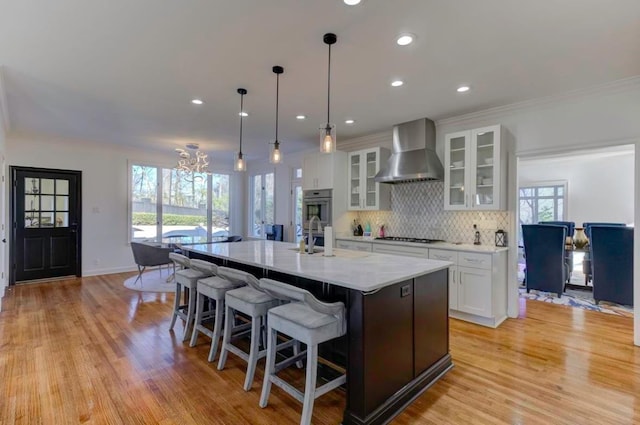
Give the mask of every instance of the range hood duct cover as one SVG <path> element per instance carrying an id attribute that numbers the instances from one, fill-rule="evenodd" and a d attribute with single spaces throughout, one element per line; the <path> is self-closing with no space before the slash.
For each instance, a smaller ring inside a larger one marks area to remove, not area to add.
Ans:
<path id="1" fill-rule="evenodd" d="M 388 183 L 392 184 L 404 182 L 435 180 L 443 180 L 444 176 L 443 167 L 435 151 L 436 140 L 435 133 L 435 125 L 432 120 L 425 118 L 393 126 L 393 152 L 387 163 L 375 176 L 375 181 L 381 183 Z"/>

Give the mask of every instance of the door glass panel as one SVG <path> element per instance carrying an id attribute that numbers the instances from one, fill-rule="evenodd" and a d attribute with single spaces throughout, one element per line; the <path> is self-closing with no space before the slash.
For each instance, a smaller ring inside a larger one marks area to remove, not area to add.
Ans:
<path id="1" fill-rule="evenodd" d="M 35 195 L 25 195 L 25 211 L 37 211 L 40 209 L 39 206 L 39 196 Z"/>
<path id="2" fill-rule="evenodd" d="M 40 183 L 38 178 L 25 178 L 25 194 L 36 194 L 40 193 L 39 189 L 40 187 Z"/>
<path id="3" fill-rule="evenodd" d="M 229 175 L 225 174 L 212 174 L 212 237 L 225 236 L 229 236 L 230 196 Z"/>
<path id="4" fill-rule="evenodd" d="M 465 193 L 464 189 L 465 175 L 465 165 L 466 142 L 465 137 L 458 137 L 450 139 L 450 163 L 448 164 L 450 181 L 449 194 L 449 205 L 464 206 L 465 204 Z"/>
<path id="5" fill-rule="evenodd" d="M 52 196 L 43 195 L 42 197 L 41 195 L 41 200 L 40 209 L 42 210 L 49 211 L 53 211 L 54 209 L 54 197 Z"/>
<path id="6" fill-rule="evenodd" d="M 251 229 L 251 235 L 256 236 L 260 236 L 262 233 L 262 175 L 254 175 L 253 190 L 253 229 Z"/>
<path id="7" fill-rule="evenodd" d="M 54 223 L 54 213 L 52 212 L 41 212 L 40 215 L 40 227 L 53 227 Z"/>
<path id="8" fill-rule="evenodd" d="M 450 189 L 450 198 L 449 200 L 451 205 L 459 205 L 461 206 L 465 204 L 465 195 L 464 188 L 461 183 L 459 187 L 452 186 Z"/>
<path id="9" fill-rule="evenodd" d="M 64 212 L 60 212 L 56 213 L 55 227 L 68 227 L 68 213 Z"/>
<path id="10" fill-rule="evenodd" d="M 68 209 L 69 197 L 67 196 L 57 196 L 55 197 L 56 201 L 56 211 L 68 211 L 69 207 Z"/>
<path id="11" fill-rule="evenodd" d="M 156 167 L 134 165 L 132 168 L 131 196 L 132 208 L 131 212 L 132 220 L 131 236 L 132 240 L 136 240 L 153 239 L 157 238 L 157 191 L 158 183 Z"/>
<path id="12" fill-rule="evenodd" d="M 40 189 L 42 194 L 54 194 L 54 184 L 55 180 L 51 179 L 41 179 L 41 185 Z"/>
<path id="13" fill-rule="evenodd" d="M 302 237 L 302 225 L 303 227 L 302 218 L 302 207 L 303 193 L 301 185 L 296 185 L 294 193 L 295 199 L 294 197 L 295 213 L 295 221 L 296 235 L 295 242 L 298 243 Z"/>
<path id="14" fill-rule="evenodd" d="M 494 132 L 477 133 L 476 146 L 477 169 L 476 178 L 477 196 L 476 202 L 481 205 L 484 205 L 493 203 L 494 166 Z"/>
<path id="15" fill-rule="evenodd" d="M 68 195 L 69 193 L 69 184 L 68 180 L 63 180 L 59 179 L 57 180 L 56 181 L 56 194 L 61 195 Z"/>
<path id="16" fill-rule="evenodd" d="M 275 207 L 274 203 L 275 189 L 275 173 L 269 173 L 265 175 L 265 211 L 264 222 L 267 224 L 275 224 Z"/>
<path id="17" fill-rule="evenodd" d="M 29 213 L 25 213 L 25 228 L 38 228 L 39 226 L 39 213 L 37 212 L 33 212 Z"/>
<path id="18" fill-rule="evenodd" d="M 366 156 L 366 168 L 367 172 L 366 177 L 366 207 L 376 207 L 376 184 L 374 178 L 376 174 L 376 152 L 369 152 Z"/>

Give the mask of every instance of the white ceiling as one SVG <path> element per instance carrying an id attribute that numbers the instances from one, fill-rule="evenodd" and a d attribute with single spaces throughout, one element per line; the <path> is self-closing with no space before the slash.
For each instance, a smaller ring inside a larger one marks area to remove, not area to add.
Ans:
<path id="1" fill-rule="evenodd" d="M 239 122 L 239 87 L 247 88 L 244 148 L 249 159 L 266 158 L 269 140 L 273 140 L 275 113 L 275 76 L 271 71 L 273 64 L 285 67 L 280 86 L 280 137 L 284 154 L 314 147 L 318 127 L 326 121 L 326 83 L 327 49 L 321 36 L 330 30 L 339 36 L 333 51 L 332 121 L 337 123 L 339 140 L 390 128 L 394 124 L 425 116 L 436 119 L 591 86 L 640 74 L 640 1 L 636 0 L 482 0 L 365 0 L 357 7 L 348 7 L 340 0 L 134 0 L 87 1 L 83 0 L 0 0 L 0 63 L 4 68 L 11 131 L 139 146 L 169 152 L 190 142 L 199 142 L 203 150 L 231 152 L 237 149 Z M 395 44 L 395 36 L 404 30 L 417 34 L 417 42 L 403 49 Z M 473 90 L 463 95 L 455 90 L 461 83 L 469 83 Z M 388 85 L 393 78 L 402 78 L 406 85 L 395 89 Z M 194 96 L 206 101 L 200 108 L 189 103 Z M 344 125 L 346 117 L 357 120 L 354 126 Z M 296 121 L 296 114 L 307 114 L 307 121 Z"/>

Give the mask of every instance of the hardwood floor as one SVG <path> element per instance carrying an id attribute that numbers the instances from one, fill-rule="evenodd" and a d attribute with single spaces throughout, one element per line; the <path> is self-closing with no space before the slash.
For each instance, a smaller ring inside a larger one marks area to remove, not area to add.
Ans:
<path id="1" fill-rule="evenodd" d="M 137 293 L 124 288 L 121 283 L 132 274 L 128 273 L 13 287 L 6 294 L 0 319 L 0 424 L 298 424 L 302 405 L 274 386 L 268 409 L 258 407 L 264 360 L 260 364 L 252 390 L 246 394 L 242 389 L 246 365 L 231 354 L 224 372 L 206 361 L 210 339 L 201 336 L 195 349 L 182 342 L 182 325 L 177 325 L 174 332 L 168 332 L 173 294 Z M 392 422 L 398 424 L 640 424 L 640 348 L 632 345 L 632 319 L 539 302 L 522 300 L 522 318 L 508 321 L 494 330 L 451 319 L 451 350 L 455 367 Z M 339 424 L 344 406 L 344 394 L 337 390 L 316 400 L 313 424 Z M 301 388 L 305 379 L 300 371 L 292 370 L 287 379 L 295 379 Z"/>

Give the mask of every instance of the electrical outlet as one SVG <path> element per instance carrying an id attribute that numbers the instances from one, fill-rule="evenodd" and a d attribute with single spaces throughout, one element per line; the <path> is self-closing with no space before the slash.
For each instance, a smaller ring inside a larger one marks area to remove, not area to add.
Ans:
<path id="1" fill-rule="evenodd" d="M 401 297 L 405 297 L 410 295 L 410 285 L 406 285 L 401 287 Z"/>

